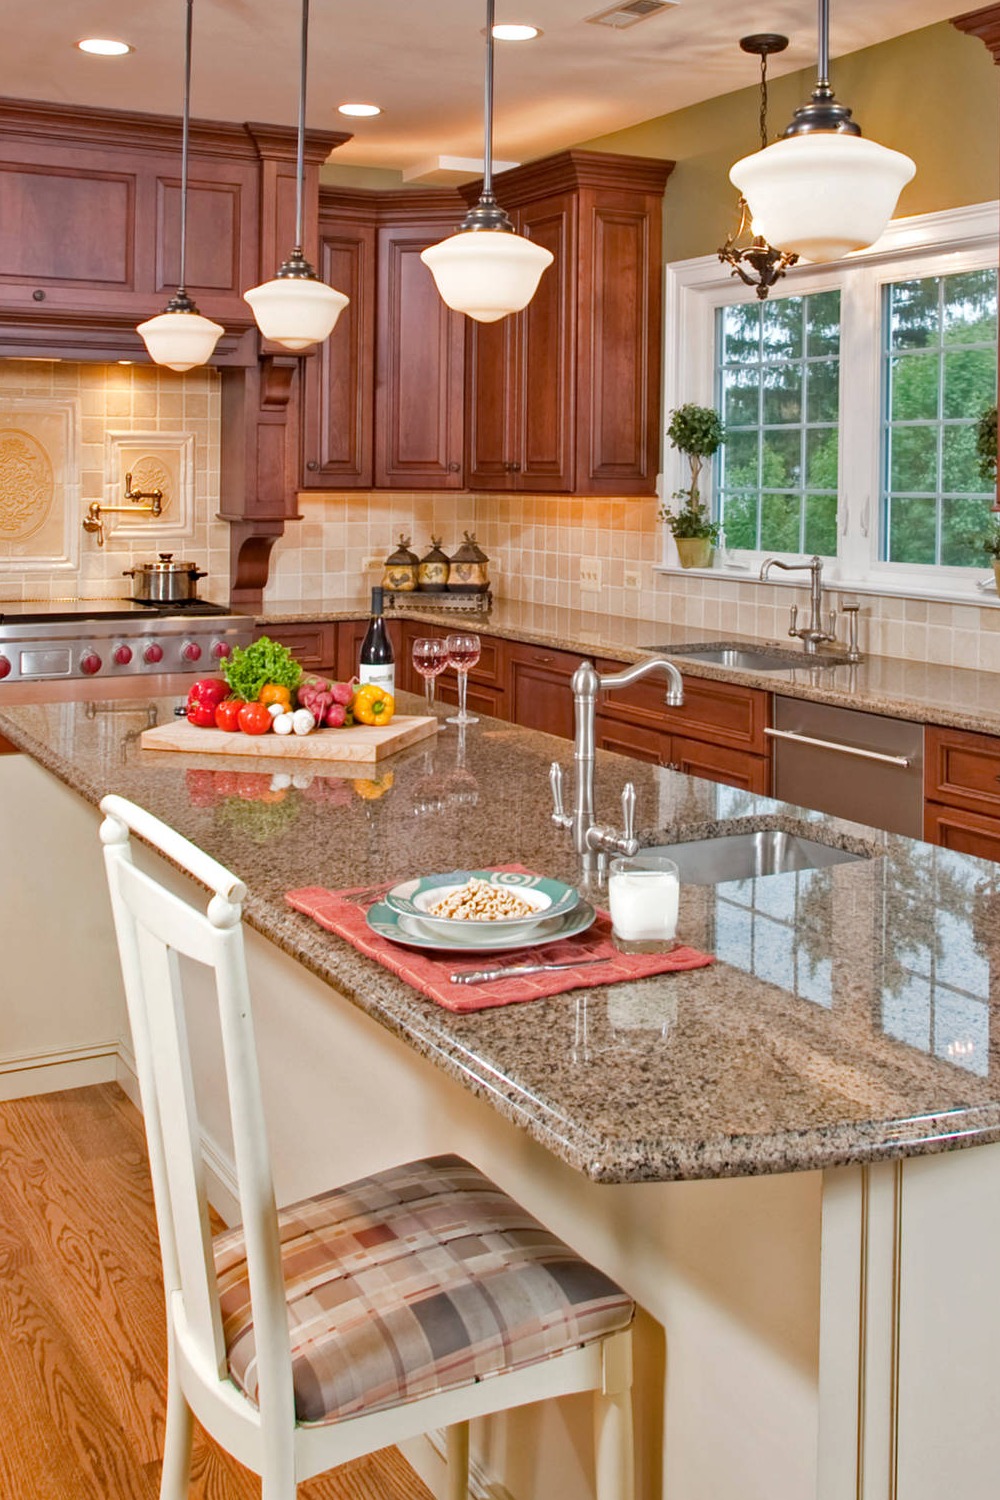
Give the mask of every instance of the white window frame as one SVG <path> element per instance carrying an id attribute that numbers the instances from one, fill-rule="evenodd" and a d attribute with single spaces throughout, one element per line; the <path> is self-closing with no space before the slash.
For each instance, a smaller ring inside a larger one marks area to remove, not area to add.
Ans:
<path id="1" fill-rule="evenodd" d="M 824 578 L 846 591 L 981 602 L 995 592 L 993 575 L 973 568 L 893 563 L 879 559 L 880 498 L 882 295 L 887 282 L 996 267 L 1000 251 L 999 204 L 994 202 L 892 221 L 876 245 L 833 264 L 795 267 L 770 295 L 804 295 L 836 288 L 841 291 L 841 309 L 838 557 L 825 562 Z M 713 255 L 667 264 L 665 285 L 664 412 L 686 402 L 715 406 L 716 314 L 718 307 L 757 300 L 755 292 L 738 281 Z M 732 550 L 708 574 L 756 579 L 764 553 Z M 660 486 L 661 497 L 667 498 L 690 481 L 682 456 L 666 444 Z M 670 534 L 664 526 L 664 559 L 657 571 L 675 572 Z M 775 554 L 788 561 L 801 554 Z"/>

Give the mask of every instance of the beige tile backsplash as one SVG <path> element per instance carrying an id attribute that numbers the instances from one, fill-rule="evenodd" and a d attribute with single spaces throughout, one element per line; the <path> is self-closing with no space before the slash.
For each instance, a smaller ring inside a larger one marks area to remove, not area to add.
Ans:
<path id="1" fill-rule="evenodd" d="M 219 503 L 221 395 L 219 374 L 209 369 L 180 374 L 144 365 L 102 365 L 42 360 L 0 360 L 0 512 L 4 504 L 3 450 L 6 442 L 11 459 L 8 484 L 16 492 L 16 462 L 26 465 L 24 442 L 16 436 L 33 412 L 35 444 L 45 448 L 45 459 L 36 456 L 35 470 L 51 465 L 53 485 L 33 483 L 29 515 L 20 519 L 20 538 L 4 537 L 0 524 L 0 599 L 105 598 L 127 595 L 130 585 L 122 570 L 166 550 L 209 571 L 200 588 L 203 596 L 225 602 L 229 592 L 229 527 L 216 519 Z M 140 514 L 107 517 L 105 547 L 81 528 L 90 501 L 123 505 L 123 477 L 129 466 L 135 471 L 134 487 L 163 489 L 166 503 L 160 518 Z M 61 409 L 69 412 L 69 436 L 60 438 L 56 416 Z M 58 560 L 54 550 L 56 535 L 67 540 Z M 32 516 L 45 510 L 44 523 L 32 530 Z"/>
<path id="2" fill-rule="evenodd" d="M 370 586 L 380 574 L 366 565 L 394 549 L 400 530 L 412 537 L 414 550 L 422 556 L 433 534 L 442 537 L 446 552 L 458 546 L 464 529 L 474 530 L 490 559 L 496 594 L 535 603 L 605 609 L 610 614 L 705 628 L 706 634 L 735 633 L 779 640 L 786 634 L 789 604 L 796 598 L 802 611 L 808 607 L 807 592 L 735 579 L 654 573 L 653 562 L 661 556 L 655 498 L 585 499 L 567 496 L 475 495 L 464 493 L 315 493 L 300 495 L 301 523 L 290 526 L 274 550 L 266 599 L 307 602 L 331 596 L 366 603 Z M 964 605 L 868 595 L 861 597 L 860 633 L 863 652 L 1000 672 L 1000 608 L 996 604 Z M 578 565 L 582 557 L 600 559 L 602 576 L 600 592 L 581 592 Z M 626 574 L 638 574 L 639 587 L 626 587 Z"/>

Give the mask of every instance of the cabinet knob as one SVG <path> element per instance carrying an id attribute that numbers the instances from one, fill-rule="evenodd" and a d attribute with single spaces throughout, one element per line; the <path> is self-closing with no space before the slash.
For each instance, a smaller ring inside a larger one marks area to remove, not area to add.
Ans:
<path id="1" fill-rule="evenodd" d="M 309 460 L 306 464 L 307 471 L 312 472 L 318 471 L 320 466 L 318 461 L 314 460 Z"/>
<path id="2" fill-rule="evenodd" d="M 521 469 L 520 463 L 515 461 L 510 465 L 512 472 L 519 473 Z"/>
<path id="3" fill-rule="evenodd" d="M 448 462 L 448 472 L 453 473 L 459 472 L 460 466 L 459 462 L 455 461 Z"/>
<path id="4" fill-rule="evenodd" d="M 37 303 L 46 300 L 46 292 L 42 289 L 38 288 L 33 291 L 32 296 Z"/>

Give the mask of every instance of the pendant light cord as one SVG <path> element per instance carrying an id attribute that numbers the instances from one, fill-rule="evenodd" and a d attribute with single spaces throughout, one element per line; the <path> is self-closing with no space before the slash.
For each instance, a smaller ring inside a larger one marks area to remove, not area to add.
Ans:
<path id="1" fill-rule="evenodd" d="M 830 7 L 829 0 L 819 0 L 818 7 L 818 90 L 829 93 L 829 39 Z"/>
<path id="2" fill-rule="evenodd" d="M 190 107 L 191 70 L 193 17 L 193 0 L 187 0 L 185 50 L 184 98 L 182 130 L 179 279 L 178 293 L 183 296 L 186 288 L 186 250 Z"/>
<path id="3" fill-rule="evenodd" d="M 303 228 L 304 139 L 305 134 L 308 43 L 309 11 L 309 0 L 302 0 L 299 107 L 298 122 L 296 168 L 296 209 L 294 250 L 302 254 Z"/>
<path id="4" fill-rule="evenodd" d="M 762 50 L 761 59 L 760 106 L 759 125 L 761 149 L 766 149 L 768 143 L 767 134 L 767 115 L 768 101 L 767 78 L 767 52 Z"/>
<path id="5" fill-rule="evenodd" d="M 492 198 L 493 140 L 493 109 L 494 29 L 495 0 L 486 0 L 486 51 L 484 117 L 484 168 L 482 196 Z"/>

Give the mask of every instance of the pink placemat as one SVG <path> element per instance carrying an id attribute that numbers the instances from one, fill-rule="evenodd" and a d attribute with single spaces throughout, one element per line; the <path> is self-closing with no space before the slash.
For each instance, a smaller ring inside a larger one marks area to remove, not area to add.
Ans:
<path id="1" fill-rule="evenodd" d="M 684 945 L 664 954 L 623 955 L 612 945 L 610 917 L 600 910 L 593 926 L 585 933 L 534 948 L 465 957 L 456 953 L 436 957 L 397 945 L 373 933 L 366 923 L 367 910 L 391 888 L 389 884 L 378 888 L 364 887 L 335 891 L 320 887 L 305 888 L 285 893 L 289 904 L 385 967 L 439 1005 L 453 1012 L 469 1012 L 550 997 L 564 992 L 710 965 L 715 959 Z M 451 984 L 450 974 L 524 962 L 557 963 L 598 958 L 604 961 L 579 968 L 468 985 Z"/>

